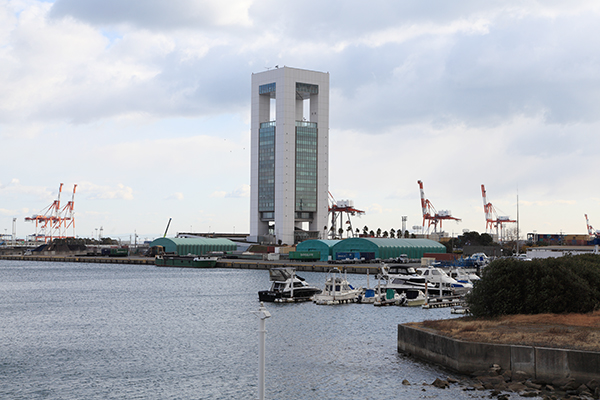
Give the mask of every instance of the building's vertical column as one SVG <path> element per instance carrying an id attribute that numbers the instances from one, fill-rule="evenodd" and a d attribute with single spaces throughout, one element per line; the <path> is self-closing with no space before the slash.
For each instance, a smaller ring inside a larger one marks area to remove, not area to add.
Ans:
<path id="1" fill-rule="evenodd" d="M 295 103 L 296 94 L 293 69 L 283 68 L 277 71 L 276 122 L 276 143 L 275 158 L 276 162 L 275 185 L 275 233 L 277 240 L 287 244 L 294 244 L 294 214 L 295 192 L 294 188 L 295 176 L 295 116 L 296 112 Z"/>
<path id="2" fill-rule="evenodd" d="M 316 73 L 315 80 L 319 87 L 319 93 L 315 96 L 311 96 L 310 105 L 310 114 L 311 122 L 317 122 L 318 134 L 317 157 L 317 210 L 314 215 L 313 221 L 309 225 L 309 230 L 323 232 L 324 228 L 328 222 L 328 176 L 329 154 L 329 74 L 320 73 Z M 321 238 L 326 240 L 326 237 Z"/>

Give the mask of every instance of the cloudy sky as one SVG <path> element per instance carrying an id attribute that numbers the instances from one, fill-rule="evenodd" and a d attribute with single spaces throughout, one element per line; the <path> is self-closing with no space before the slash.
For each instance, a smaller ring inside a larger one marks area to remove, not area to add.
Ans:
<path id="1" fill-rule="evenodd" d="M 425 194 L 438 210 L 449 210 L 463 221 L 444 223 L 445 230 L 456 235 L 466 229 L 485 232 L 481 183 L 499 214 L 516 218 L 518 200 L 521 232 L 585 234 L 585 213 L 600 228 L 600 186 L 597 172 L 600 144 L 600 3 L 592 1 L 372 1 L 135 0 L 0 0 L 0 233 L 11 233 L 13 218 L 17 218 L 17 236 L 34 233 L 34 225 L 23 218 L 43 211 L 57 196 L 59 185 L 64 182 L 62 202 L 70 201 L 75 183 L 76 236 L 93 237 L 101 227 L 105 236 L 127 238 L 135 232 L 143 239 L 162 235 L 171 217 L 170 235 L 184 230 L 249 233 L 250 74 L 280 65 L 330 72 L 330 191 L 336 199 L 350 199 L 367 214 L 353 220 L 354 227 L 386 230 L 401 228 L 401 216 L 408 215 L 408 228 L 422 223 L 417 179 L 424 182 Z"/>

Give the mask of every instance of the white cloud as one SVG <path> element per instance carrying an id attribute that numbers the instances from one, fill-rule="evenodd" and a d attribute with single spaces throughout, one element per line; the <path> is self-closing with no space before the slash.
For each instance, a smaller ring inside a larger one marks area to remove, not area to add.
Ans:
<path id="1" fill-rule="evenodd" d="M 88 182 L 84 182 L 78 185 L 77 194 L 84 197 L 89 200 L 134 200 L 133 189 L 120 183 L 114 186 L 110 186 L 100 185 Z"/>
<path id="2" fill-rule="evenodd" d="M 330 190 L 337 199 L 354 199 L 356 207 L 367 211 L 360 225 L 399 228 L 401 215 L 409 216 L 408 227 L 421 223 L 417 178 L 424 181 L 426 194 L 438 209 L 449 209 L 464 221 L 447 229 L 484 229 L 480 184 L 485 183 L 491 202 L 514 218 L 518 191 L 521 203 L 522 229 L 583 231 L 583 212 L 593 217 L 600 193 L 593 185 L 600 114 L 600 57 L 593 51 L 599 44 L 600 4 L 594 1 L 551 2 L 524 1 L 394 2 L 384 1 L 331 3 L 262 1 L 147 1 L 56 0 L 55 4 L 33 0 L 0 1 L 0 132 L 3 154 L 0 164 L 0 196 L 3 211 L 40 210 L 56 198 L 59 182 L 66 182 L 62 199 L 69 198 L 72 182 L 79 182 L 77 196 L 78 224 L 85 232 L 100 226 L 126 232 L 138 229 L 162 234 L 169 213 L 174 213 L 174 225 L 189 231 L 188 220 L 201 229 L 248 230 L 250 75 L 277 64 L 331 72 Z M 177 211 L 165 205 L 164 198 L 177 199 Z M 0 226 L 10 226 L 9 214 L 1 213 Z M 199 207 L 212 212 L 197 216 Z"/>

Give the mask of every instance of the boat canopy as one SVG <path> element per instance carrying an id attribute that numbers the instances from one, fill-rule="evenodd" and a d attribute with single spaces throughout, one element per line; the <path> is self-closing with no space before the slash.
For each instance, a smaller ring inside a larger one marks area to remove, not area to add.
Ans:
<path id="1" fill-rule="evenodd" d="M 270 280 L 273 281 L 285 281 L 291 278 L 294 273 L 295 270 L 292 268 L 272 268 L 269 270 Z"/>

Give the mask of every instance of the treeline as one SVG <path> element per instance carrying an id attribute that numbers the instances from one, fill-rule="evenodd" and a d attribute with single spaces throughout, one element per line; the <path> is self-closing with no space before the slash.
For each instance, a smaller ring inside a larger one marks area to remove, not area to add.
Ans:
<path id="1" fill-rule="evenodd" d="M 513 259 L 497 259 L 483 270 L 481 280 L 476 283 L 471 293 L 467 298 L 467 303 L 473 316 L 486 317 L 515 314 L 564 313 L 586 313 L 600 309 L 600 255 L 590 254 L 557 258 L 537 259 L 525 262 Z"/>

